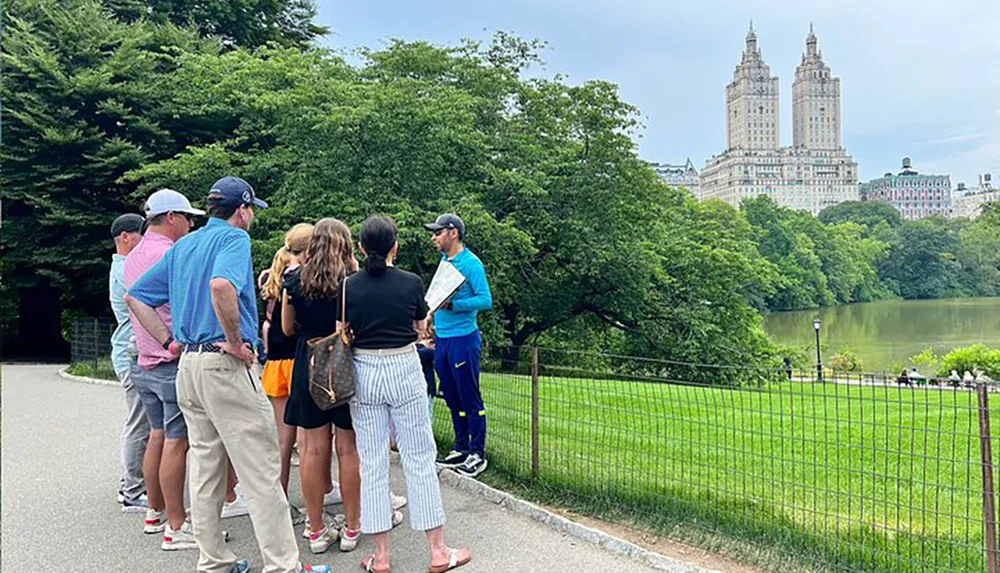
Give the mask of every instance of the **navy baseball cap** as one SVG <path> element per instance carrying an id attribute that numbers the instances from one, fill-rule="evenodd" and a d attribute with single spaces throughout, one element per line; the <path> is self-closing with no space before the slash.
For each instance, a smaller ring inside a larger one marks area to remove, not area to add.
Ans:
<path id="1" fill-rule="evenodd" d="M 423 225 L 425 229 L 432 232 L 436 232 L 443 229 L 457 229 L 460 238 L 464 238 L 465 232 L 465 225 L 461 218 L 455 214 L 447 213 L 439 216 L 434 223 L 427 224 Z"/>
<path id="2" fill-rule="evenodd" d="M 226 176 L 213 184 L 208 197 L 209 206 L 232 207 L 237 208 L 244 205 L 251 205 L 261 208 L 268 208 L 268 203 L 256 197 L 254 190 L 245 180 L 234 176 Z"/>

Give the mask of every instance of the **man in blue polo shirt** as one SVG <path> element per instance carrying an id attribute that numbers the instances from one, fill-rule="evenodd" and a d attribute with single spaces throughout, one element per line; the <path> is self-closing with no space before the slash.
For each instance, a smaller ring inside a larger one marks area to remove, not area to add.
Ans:
<path id="1" fill-rule="evenodd" d="M 329 566 L 301 566 L 286 496 L 280 484 L 277 436 L 272 409 L 262 390 L 252 344 L 257 339 L 258 327 L 255 286 L 248 231 L 255 216 L 254 207 L 265 208 L 268 204 L 256 198 L 252 187 L 240 178 L 229 176 L 214 183 L 207 200 L 210 219 L 205 227 L 178 240 L 170 250 L 131 287 L 127 301 L 135 317 L 163 348 L 181 353 L 176 384 L 177 400 L 188 427 L 190 450 L 189 473 L 194 534 L 201 553 L 198 565 L 199 573 L 246 573 L 250 562 L 238 559 L 224 543 L 220 514 L 225 497 L 228 454 L 243 485 L 266 573 L 329 572 Z M 171 333 L 154 308 L 170 303 Z"/>
<path id="2" fill-rule="evenodd" d="M 478 311 L 492 308 L 492 297 L 483 264 L 479 258 L 464 246 L 465 223 L 455 214 L 443 214 L 425 228 L 433 233 L 433 240 L 443 259 L 454 265 L 467 280 L 444 306 L 433 314 L 436 334 L 435 367 L 440 381 L 440 387 L 451 413 L 456 436 L 455 449 L 438 462 L 439 466 L 453 468 L 461 474 L 473 477 L 480 475 L 488 466 L 485 458 L 486 412 L 479 385 L 481 341 L 477 320 Z"/>

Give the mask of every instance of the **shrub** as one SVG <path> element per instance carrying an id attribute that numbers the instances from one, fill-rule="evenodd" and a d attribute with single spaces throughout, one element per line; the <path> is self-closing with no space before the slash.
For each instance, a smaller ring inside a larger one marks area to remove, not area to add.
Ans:
<path id="1" fill-rule="evenodd" d="M 967 371 L 974 373 L 978 370 L 984 373 L 991 378 L 995 379 L 1000 378 L 1000 349 L 992 349 L 983 344 L 977 344 L 967 347 L 954 349 L 945 356 L 941 367 L 938 372 L 940 376 L 948 376 L 953 369 L 961 376 Z"/>
<path id="2" fill-rule="evenodd" d="M 861 361 L 855 352 L 848 348 L 843 348 L 830 358 L 830 368 L 835 372 L 858 372 L 862 370 L 863 366 Z"/>

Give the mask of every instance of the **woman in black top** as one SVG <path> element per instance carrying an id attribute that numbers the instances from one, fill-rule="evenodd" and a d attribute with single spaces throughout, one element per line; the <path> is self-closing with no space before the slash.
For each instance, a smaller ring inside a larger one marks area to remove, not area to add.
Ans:
<path id="1" fill-rule="evenodd" d="M 286 275 L 300 265 L 300 257 L 308 246 L 314 227 L 309 224 L 297 224 L 285 234 L 285 244 L 276 252 L 261 291 L 267 308 L 263 329 L 267 356 L 262 375 L 262 385 L 272 404 L 278 433 L 281 468 L 280 479 L 287 496 L 292 452 L 296 438 L 296 428 L 285 423 L 285 410 L 288 399 L 298 335 L 286 336 L 282 329 L 282 285 Z"/>
<path id="2" fill-rule="evenodd" d="M 304 444 L 300 445 L 300 472 L 309 523 L 310 547 L 315 554 L 325 552 L 340 536 L 340 532 L 324 523 L 324 496 L 332 490 L 331 467 L 331 424 L 336 427 L 336 444 L 340 484 L 347 521 L 341 544 L 341 550 L 353 550 L 359 536 L 360 492 L 359 460 L 349 406 L 344 405 L 324 412 L 317 407 L 309 392 L 309 358 L 307 340 L 327 336 L 336 331 L 340 310 L 340 296 L 342 281 L 357 268 L 350 231 L 340 220 L 326 218 L 317 222 L 300 268 L 286 279 L 282 305 L 282 329 L 287 336 L 298 335 L 290 394 L 285 413 L 285 423 L 302 428 Z"/>
<path id="3" fill-rule="evenodd" d="M 389 539 L 390 522 L 389 461 L 386 453 L 390 419 L 395 423 L 399 448 L 410 498 L 410 515 L 412 528 L 426 532 L 431 551 L 431 573 L 443 572 L 468 563 L 472 559 L 467 549 L 453 550 L 445 544 L 443 526 L 445 519 L 435 464 L 436 449 L 427 406 L 427 390 L 415 344 L 419 331 L 423 331 L 428 310 L 420 277 L 392 266 L 398 249 L 395 224 L 389 219 L 373 215 L 364 224 L 360 235 L 362 252 L 366 255 L 365 269 L 347 280 L 346 318 L 354 334 L 356 395 L 351 405 L 362 465 L 362 532 L 374 535 L 376 552 L 365 558 L 361 565 L 368 571 L 389 571 Z"/>

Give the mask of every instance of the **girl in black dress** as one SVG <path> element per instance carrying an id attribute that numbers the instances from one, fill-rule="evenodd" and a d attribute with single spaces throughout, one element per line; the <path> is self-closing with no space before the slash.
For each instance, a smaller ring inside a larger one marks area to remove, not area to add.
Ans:
<path id="1" fill-rule="evenodd" d="M 310 531 L 310 547 L 313 553 L 323 553 L 341 537 L 341 550 L 353 550 L 360 533 L 360 465 L 349 405 L 345 405 L 325 411 L 319 409 L 310 395 L 307 340 L 327 336 L 336 331 L 340 304 L 340 295 L 344 278 L 357 270 L 350 230 L 342 221 L 326 217 L 316 224 L 300 268 L 287 278 L 282 302 L 282 329 L 287 336 L 298 335 L 298 339 L 289 398 L 285 410 L 285 423 L 303 428 L 304 444 L 300 445 L 300 472 Z M 336 531 L 333 525 L 324 523 L 324 495 L 333 487 L 330 476 L 331 456 L 331 423 L 336 429 L 336 444 L 340 485 L 347 522 L 343 532 Z"/>

